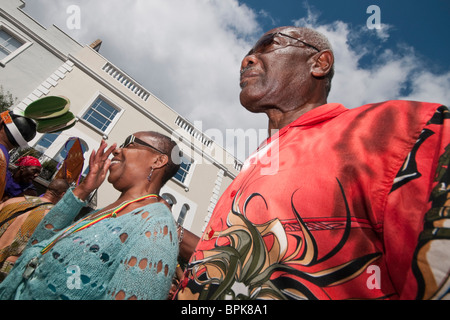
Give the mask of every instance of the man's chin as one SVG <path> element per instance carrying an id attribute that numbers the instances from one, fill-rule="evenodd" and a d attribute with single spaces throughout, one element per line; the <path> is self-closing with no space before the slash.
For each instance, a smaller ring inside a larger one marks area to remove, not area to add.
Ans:
<path id="1" fill-rule="evenodd" d="M 241 94 L 240 101 L 241 105 L 248 111 L 252 113 L 261 113 L 266 111 L 262 108 L 261 108 L 259 103 L 257 103 L 261 100 L 257 98 L 254 98 L 252 99 L 248 96 L 243 97 Z"/>

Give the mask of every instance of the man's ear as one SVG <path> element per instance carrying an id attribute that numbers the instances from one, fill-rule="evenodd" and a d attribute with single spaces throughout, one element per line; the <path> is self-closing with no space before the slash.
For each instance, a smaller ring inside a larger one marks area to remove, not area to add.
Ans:
<path id="1" fill-rule="evenodd" d="M 326 76 L 331 70 L 333 66 L 334 62 L 334 57 L 333 53 L 329 50 L 324 50 L 314 56 L 315 61 L 312 65 L 311 69 L 311 73 L 314 77 L 321 78 Z"/>

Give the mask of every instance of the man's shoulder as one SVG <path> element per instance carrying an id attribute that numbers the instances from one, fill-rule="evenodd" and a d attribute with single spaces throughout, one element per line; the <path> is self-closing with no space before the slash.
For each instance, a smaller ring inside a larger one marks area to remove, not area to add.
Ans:
<path id="1" fill-rule="evenodd" d="M 4 207 L 11 204 L 27 201 L 27 199 L 25 197 L 21 196 L 19 197 L 17 197 L 11 198 L 5 201 L 3 204 Z"/>
<path id="2" fill-rule="evenodd" d="M 429 110 L 434 111 L 442 107 L 448 109 L 448 108 L 440 103 L 431 102 L 427 102 L 408 100 L 389 100 L 381 102 L 367 104 L 350 110 L 352 110 L 356 112 L 360 111 L 369 110 L 382 110 L 397 109 L 404 112 L 407 111 L 414 111 Z"/>
<path id="3" fill-rule="evenodd" d="M 347 117 L 364 119 L 372 121 L 389 122 L 387 123 L 400 122 L 416 123 L 422 125 L 430 120 L 437 112 L 441 112 L 449 108 L 439 103 L 415 101 L 409 100 L 390 100 L 381 102 L 366 104 L 355 108 L 351 108 L 345 113 Z"/>

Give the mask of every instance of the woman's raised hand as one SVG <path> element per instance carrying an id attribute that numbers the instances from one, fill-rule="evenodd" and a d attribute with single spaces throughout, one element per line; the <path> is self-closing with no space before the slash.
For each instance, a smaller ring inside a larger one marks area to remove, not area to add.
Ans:
<path id="1" fill-rule="evenodd" d="M 109 167 L 111 163 L 109 157 L 116 148 L 116 144 L 114 144 L 107 149 L 107 143 L 102 139 L 99 149 L 97 151 L 93 150 L 90 156 L 89 163 L 89 172 L 88 174 L 81 184 L 76 187 L 73 192 L 80 200 L 86 200 L 90 193 L 97 189 L 104 181 L 108 172 Z"/>

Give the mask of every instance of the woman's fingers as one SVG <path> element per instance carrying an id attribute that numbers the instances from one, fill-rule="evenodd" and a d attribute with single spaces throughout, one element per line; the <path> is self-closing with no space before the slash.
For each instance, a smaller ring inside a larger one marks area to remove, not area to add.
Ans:
<path id="1" fill-rule="evenodd" d="M 117 145 L 115 143 L 107 149 L 107 144 L 103 139 L 97 151 L 93 150 L 90 156 L 89 163 L 90 169 L 88 174 L 82 184 L 77 187 L 78 188 L 77 192 L 80 198 L 84 198 L 91 192 L 98 188 L 104 181 L 108 172 L 111 162 L 109 158 L 110 154 L 115 151 Z"/>
<path id="2" fill-rule="evenodd" d="M 102 168 L 108 159 L 109 157 L 116 148 L 117 144 L 115 143 L 111 146 L 105 151 L 107 144 L 103 139 L 97 151 L 93 150 L 90 157 L 89 164 L 90 162 L 90 167 L 93 168 L 97 165 L 100 168 Z"/>
<path id="3" fill-rule="evenodd" d="M 115 142 L 113 145 L 111 145 L 105 153 L 106 157 L 106 159 L 108 159 L 110 155 L 114 152 L 115 149 L 116 151 L 117 145 Z"/>

